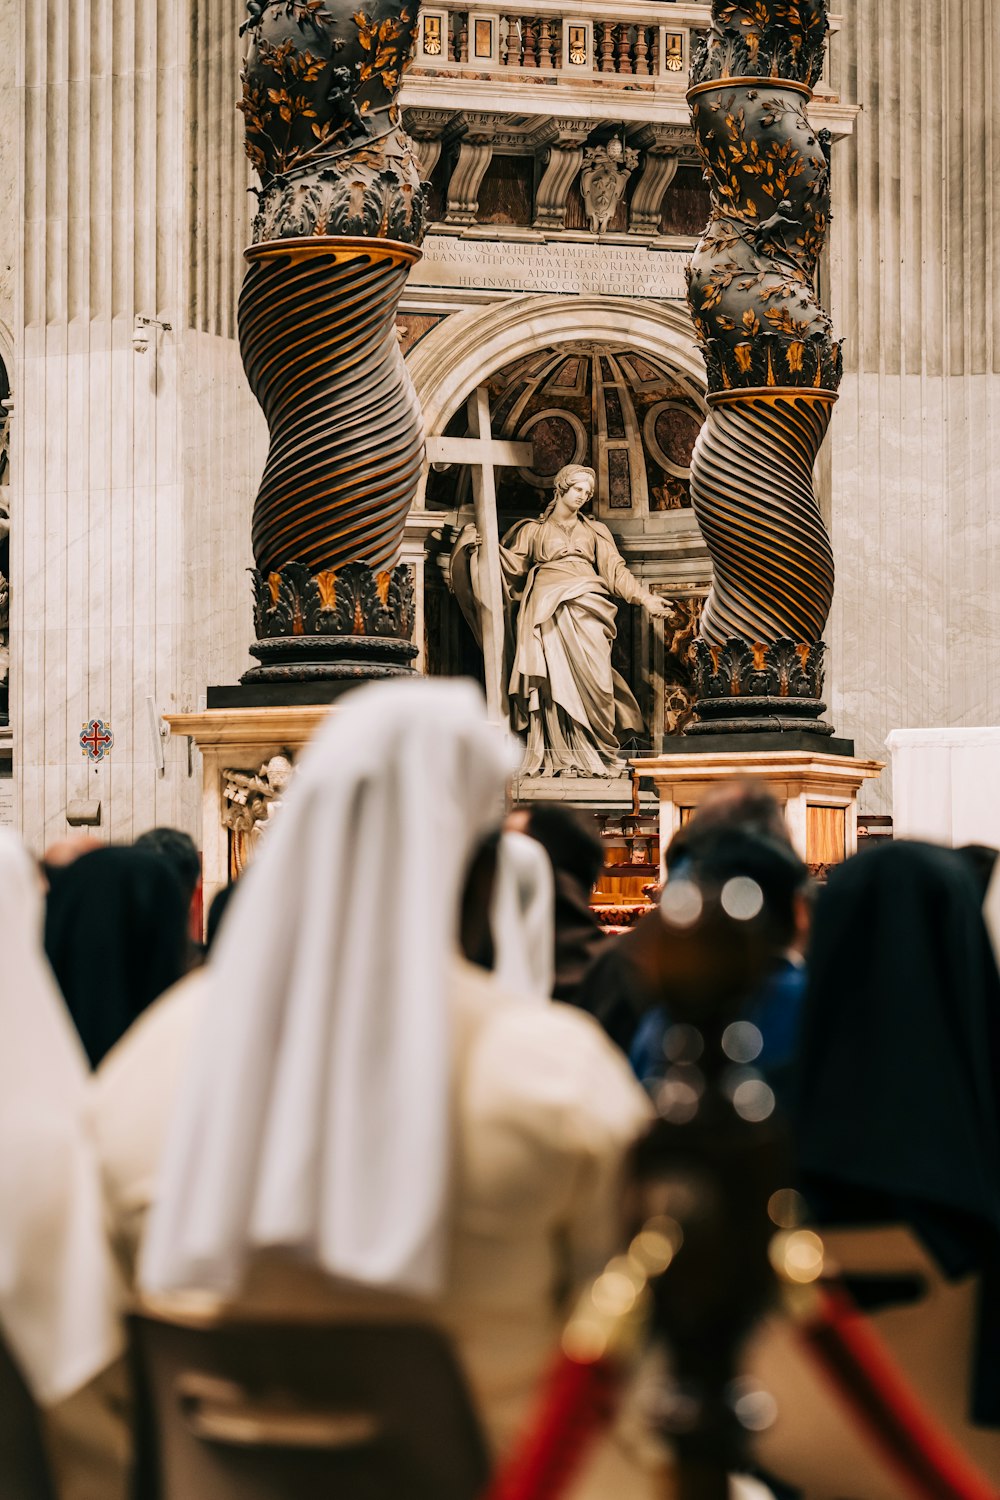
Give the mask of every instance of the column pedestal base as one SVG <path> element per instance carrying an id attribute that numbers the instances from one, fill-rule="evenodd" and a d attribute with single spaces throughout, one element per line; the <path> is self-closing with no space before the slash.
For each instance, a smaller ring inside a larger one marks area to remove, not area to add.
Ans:
<path id="1" fill-rule="evenodd" d="M 793 845 L 815 874 L 857 852 L 857 795 L 864 781 L 878 776 L 886 763 L 812 749 L 720 750 L 717 743 L 699 743 L 693 753 L 669 753 L 632 762 L 640 776 L 653 780 L 660 802 L 660 846 L 662 851 L 693 810 L 714 791 L 738 778 L 764 784 L 784 809 Z"/>
<path id="2" fill-rule="evenodd" d="M 206 913 L 215 894 L 230 882 L 234 870 L 235 842 L 239 832 L 223 822 L 233 803 L 226 795 L 227 772 L 235 771 L 252 782 L 272 757 L 299 753 L 331 710 L 326 702 L 247 707 L 211 707 L 203 711 L 165 715 L 173 734 L 189 737 L 201 752 L 203 765 L 202 832 L 204 908 Z M 242 806 L 250 823 L 254 800 L 266 803 L 267 793 L 256 793 L 251 786 Z M 214 693 L 247 693 L 246 689 L 209 689 L 210 698 Z M 261 806 L 261 823 L 266 823 L 266 807 Z M 248 827 L 240 837 L 250 837 L 253 831 Z"/>

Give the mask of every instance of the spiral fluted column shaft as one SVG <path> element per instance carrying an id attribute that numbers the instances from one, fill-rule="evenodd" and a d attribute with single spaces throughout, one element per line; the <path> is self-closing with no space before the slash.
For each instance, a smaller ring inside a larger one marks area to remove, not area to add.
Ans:
<path id="1" fill-rule="evenodd" d="M 822 713 L 822 633 L 831 608 L 834 584 L 833 551 L 814 496 L 813 466 L 829 424 L 842 369 L 841 348 L 816 292 L 815 272 L 828 230 L 830 202 L 830 133 L 813 129 L 806 110 L 823 63 L 828 25 L 826 0 L 712 0 L 712 23 L 699 42 L 688 92 L 692 124 L 711 194 L 711 216 L 690 261 L 688 301 L 706 364 L 709 412 L 690 464 L 692 503 L 713 564 L 713 580 L 695 643 L 698 720 L 691 733 L 781 730 Z M 813 731 L 831 734 L 830 727 L 815 721 Z"/>
<path id="2" fill-rule="evenodd" d="M 711 411 L 700 433 L 691 468 L 692 503 L 713 564 L 714 582 L 700 621 L 700 637 L 718 647 L 736 635 L 752 642 L 819 640 L 833 599 L 834 571 L 831 545 L 813 494 L 812 467 L 828 427 L 834 398 L 832 394 L 788 390 L 709 397 Z"/>
<path id="3" fill-rule="evenodd" d="M 316 239 L 258 245 L 246 253 L 251 262 L 239 304 L 239 334 L 246 374 L 268 422 L 271 444 L 253 512 L 253 546 L 257 568 L 266 575 L 295 560 L 318 572 L 358 560 L 378 570 L 390 567 L 398 554 L 405 518 L 417 487 L 422 453 L 422 425 L 415 394 L 392 330 L 408 267 L 419 253 L 414 247 L 388 241 Z"/>

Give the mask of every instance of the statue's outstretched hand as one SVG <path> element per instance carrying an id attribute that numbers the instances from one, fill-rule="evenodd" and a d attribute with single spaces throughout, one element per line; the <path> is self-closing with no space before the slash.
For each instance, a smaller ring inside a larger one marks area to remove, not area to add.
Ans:
<path id="1" fill-rule="evenodd" d="M 675 610 L 673 602 L 652 594 L 648 596 L 647 607 L 649 614 L 655 618 L 669 619 L 673 617 Z"/>

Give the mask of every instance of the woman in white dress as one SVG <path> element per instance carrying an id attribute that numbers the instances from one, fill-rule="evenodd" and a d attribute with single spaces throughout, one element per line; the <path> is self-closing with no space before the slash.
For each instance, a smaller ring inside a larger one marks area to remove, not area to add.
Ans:
<path id="1" fill-rule="evenodd" d="M 556 474 L 554 499 L 538 520 L 522 520 L 505 534 L 500 550 L 502 570 L 512 600 L 519 599 L 511 643 L 511 667 L 507 682 L 512 728 L 527 735 L 527 750 L 521 774 L 604 776 L 620 767 L 617 731 L 642 731 L 642 715 L 632 691 L 612 665 L 612 649 L 616 634 L 616 599 L 643 606 L 653 617 L 670 617 L 672 605 L 645 588 L 629 571 L 608 528 L 582 512 L 595 493 L 596 475 L 592 469 L 570 464 Z M 457 576 L 456 560 L 464 552 L 477 550 L 481 540 L 473 525 L 461 532 L 453 556 L 453 578 Z M 472 590 L 476 592 L 477 572 L 471 567 Z"/>

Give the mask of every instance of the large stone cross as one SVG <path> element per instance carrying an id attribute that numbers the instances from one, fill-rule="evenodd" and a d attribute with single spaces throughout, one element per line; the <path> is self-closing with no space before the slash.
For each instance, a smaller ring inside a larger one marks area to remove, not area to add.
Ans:
<path id="1" fill-rule="evenodd" d="M 488 388 L 481 385 L 471 393 L 467 403 L 468 435 L 463 438 L 431 435 L 426 440 L 427 459 L 433 463 L 455 463 L 467 465 L 471 468 L 475 522 L 480 538 L 478 563 L 480 590 L 480 616 L 488 711 L 491 717 L 501 721 L 504 717 L 503 691 L 504 611 L 496 498 L 495 467 L 530 467 L 533 461 L 533 445 L 529 442 L 498 441 L 492 437 Z"/>

